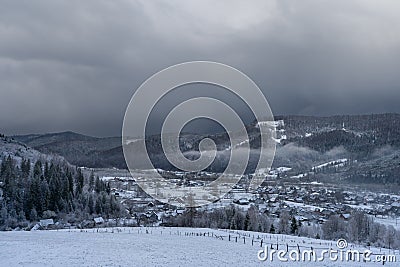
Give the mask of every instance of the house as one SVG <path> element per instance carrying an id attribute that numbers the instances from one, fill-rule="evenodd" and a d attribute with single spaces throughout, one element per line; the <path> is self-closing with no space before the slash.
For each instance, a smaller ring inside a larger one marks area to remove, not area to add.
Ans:
<path id="1" fill-rule="evenodd" d="M 304 216 L 295 216 L 296 220 L 299 222 L 305 222 L 310 220 L 306 217 Z"/>
<path id="2" fill-rule="evenodd" d="M 340 218 L 344 219 L 345 220 L 350 220 L 348 219 L 352 216 L 350 214 L 346 213 L 344 214 L 340 214 Z"/>
<path id="3" fill-rule="evenodd" d="M 264 204 L 265 202 L 266 201 L 262 198 L 258 198 L 256 199 L 255 199 L 254 203 L 259 205 L 260 204 Z"/>
<path id="4" fill-rule="evenodd" d="M 78 227 L 82 229 L 87 228 L 93 228 L 95 226 L 95 222 L 92 220 L 85 220 L 81 222 L 78 226 Z"/>
<path id="5" fill-rule="evenodd" d="M 393 202 L 391 205 L 390 211 L 397 214 L 400 214 L 400 202 Z"/>
<path id="6" fill-rule="evenodd" d="M 234 203 L 241 205 L 247 205 L 249 204 L 249 200 L 245 198 L 241 198 L 238 200 L 234 200 Z"/>
<path id="7" fill-rule="evenodd" d="M 149 226 L 149 225 L 153 225 L 158 222 L 159 219 L 157 214 L 155 212 L 151 211 L 152 212 L 147 212 L 138 216 L 139 221 L 138 219 L 140 225 Z"/>
<path id="8" fill-rule="evenodd" d="M 177 208 L 176 211 L 177 216 L 179 214 L 183 214 L 185 211 L 185 209 L 183 208 Z"/>
<path id="9" fill-rule="evenodd" d="M 44 228 L 47 228 L 49 226 L 54 225 L 54 223 L 53 219 L 43 219 L 45 220 L 40 220 L 39 225 Z"/>
<path id="10" fill-rule="evenodd" d="M 104 219 L 101 217 L 97 217 L 93 219 L 96 225 L 103 224 L 104 223 Z"/>
<path id="11" fill-rule="evenodd" d="M 324 209 L 322 212 L 322 214 L 327 217 L 328 217 L 335 214 L 335 212 L 333 210 L 329 209 Z"/>
<path id="12" fill-rule="evenodd" d="M 35 231 L 40 230 L 40 225 L 39 224 L 35 224 L 31 229 L 30 231 Z"/>
<path id="13" fill-rule="evenodd" d="M 297 197 L 295 200 L 296 203 L 303 203 L 304 202 L 302 197 Z"/>

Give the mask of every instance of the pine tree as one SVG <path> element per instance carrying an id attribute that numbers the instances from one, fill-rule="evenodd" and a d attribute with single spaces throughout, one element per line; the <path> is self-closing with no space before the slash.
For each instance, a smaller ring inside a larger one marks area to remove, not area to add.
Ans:
<path id="1" fill-rule="evenodd" d="M 9 216 L 8 215 L 8 211 L 7 209 L 5 201 L 4 203 L 3 201 L 2 206 L 0 213 L 0 225 L 6 225 Z"/>
<path id="2" fill-rule="evenodd" d="M 29 217 L 31 221 L 36 221 L 38 220 L 38 216 L 37 212 L 35 208 L 32 208 L 30 212 L 30 216 Z"/>
<path id="3" fill-rule="evenodd" d="M 82 170 L 78 168 L 77 170 L 77 174 L 75 179 L 76 187 L 75 194 L 78 195 L 82 194 L 83 187 L 84 183 L 84 177 L 81 171 Z"/>
<path id="4" fill-rule="evenodd" d="M 297 221 L 295 217 L 292 217 L 291 224 L 291 234 L 295 234 L 297 232 L 298 228 L 298 226 Z"/>
<path id="5" fill-rule="evenodd" d="M 45 164 L 44 172 L 44 176 L 46 179 L 48 181 L 50 177 L 49 172 L 49 166 L 47 161 Z"/>
<path id="6" fill-rule="evenodd" d="M 9 201 L 10 202 L 14 200 L 16 183 L 15 179 L 16 175 L 15 170 L 15 164 L 13 159 L 9 156 L 8 156 L 6 160 L 3 160 L 1 168 L 1 179 L 4 183 L 3 188 L 3 198 Z"/>
<path id="7" fill-rule="evenodd" d="M 36 178 L 40 178 L 40 177 L 42 174 L 42 164 L 40 160 L 39 160 L 35 163 L 33 171 L 33 177 Z"/>
<path id="8" fill-rule="evenodd" d="M 110 184 L 111 183 L 107 182 L 105 189 L 108 195 L 109 194 L 111 193 L 111 189 Z"/>
<path id="9" fill-rule="evenodd" d="M 29 159 L 27 160 L 22 160 L 21 163 L 21 171 L 22 175 L 24 178 L 28 178 L 30 173 L 31 166 L 30 166 L 31 164 Z"/>
<path id="10" fill-rule="evenodd" d="M 93 191 L 94 187 L 94 180 L 95 180 L 94 176 L 94 172 L 92 170 L 89 180 L 89 190 L 92 191 Z"/>
<path id="11" fill-rule="evenodd" d="M 87 204 L 87 209 L 89 213 L 89 214 L 93 214 L 94 212 L 94 204 L 93 195 L 91 194 L 90 193 Z"/>
<path id="12" fill-rule="evenodd" d="M 99 196 L 96 200 L 95 205 L 95 210 L 96 214 L 100 215 L 101 213 L 102 215 L 103 208 L 102 206 L 102 202 Z"/>
<path id="13" fill-rule="evenodd" d="M 250 222 L 250 216 L 248 212 L 247 211 L 246 216 L 244 222 L 244 229 L 245 231 L 249 230 Z"/>
<path id="14" fill-rule="evenodd" d="M 74 193 L 74 183 L 73 178 L 71 172 L 67 171 L 66 175 L 68 182 L 68 187 L 70 195 Z"/>
<path id="15" fill-rule="evenodd" d="M 96 177 L 95 186 L 95 192 L 98 193 L 99 193 L 104 190 L 102 181 L 98 178 L 100 177 Z"/>

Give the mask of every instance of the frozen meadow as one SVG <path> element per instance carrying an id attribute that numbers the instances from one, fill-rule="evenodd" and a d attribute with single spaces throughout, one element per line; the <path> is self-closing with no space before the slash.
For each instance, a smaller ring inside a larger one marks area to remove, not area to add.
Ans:
<path id="1" fill-rule="evenodd" d="M 388 262 L 384 264 L 375 262 L 366 263 L 362 262 L 333 262 L 328 259 L 322 262 L 279 262 L 276 257 L 272 263 L 268 260 L 263 262 L 258 260 L 257 255 L 258 251 L 266 245 L 276 249 L 276 244 L 282 250 L 305 249 L 312 247 L 317 252 L 325 248 L 331 248 L 336 249 L 337 242 L 289 236 L 237 231 L 183 228 L 106 228 L 82 230 L 36 231 L 27 232 L 21 231 L 0 232 L 0 266 L 7 266 L 209 266 L 328 266 L 398 266 L 397 264 Z M 386 253 L 395 254 L 400 261 L 399 251 L 371 248 L 374 254 Z M 366 247 L 359 247 L 349 244 L 349 248 L 364 251 Z"/>

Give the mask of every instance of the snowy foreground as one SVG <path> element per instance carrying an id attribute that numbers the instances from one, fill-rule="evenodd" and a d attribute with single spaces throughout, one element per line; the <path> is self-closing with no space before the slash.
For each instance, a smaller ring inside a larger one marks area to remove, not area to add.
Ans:
<path id="1" fill-rule="evenodd" d="M 45 231 L 25 232 L 0 232 L 0 266 L 209 266 L 349 266 L 398 266 L 397 263 L 386 262 L 385 264 L 374 262 L 334 262 L 327 259 L 322 262 L 292 261 L 280 262 L 276 258 L 272 263 L 268 260 L 264 261 L 259 261 L 257 255 L 261 247 L 261 238 L 268 247 L 278 245 L 279 249 L 306 249 L 312 247 L 317 252 L 325 248 L 336 248 L 336 242 L 280 235 L 274 235 L 259 233 L 204 229 L 178 228 L 162 228 L 118 228 L 78 230 Z M 399 251 L 370 248 L 375 255 L 379 253 L 395 254 L 400 262 Z M 364 251 L 365 247 L 357 247 L 350 244 L 348 248 Z"/>

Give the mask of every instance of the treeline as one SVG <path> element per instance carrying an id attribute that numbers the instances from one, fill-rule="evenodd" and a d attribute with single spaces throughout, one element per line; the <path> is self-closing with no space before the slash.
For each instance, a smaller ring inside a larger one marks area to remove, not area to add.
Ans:
<path id="1" fill-rule="evenodd" d="M 345 238 L 349 241 L 359 243 L 363 243 L 367 245 L 373 245 L 393 249 L 400 249 L 400 231 L 395 229 L 393 225 L 385 225 L 375 222 L 373 218 L 360 211 L 354 211 L 348 221 L 344 220 L 338 215 L 333 215 L 326 221 L 322 227 L 323 233 L 323 237 L 326 239 L 332 239 Z"/>
<path id="2" fill-rule="evenodd" d="M 33 163 L 28 160 L 22 160 L 19 164 L 9 156 L 7 158 L 3 158 L 0 167 L 0 196 L 0 230 L 11 229 L 19 227 L 25 229 L 32 226 L 32 222 L 36 222 L 41 219 L 55 219 L 62 224 L 73 224 L 78 223 L 83 220 L 89 219 L 94 216 L 115 217 L 120 215 L 123 210 L 110 191 L 110 185 L 91 175 L 90 177 L 84 177 L 80 169 L 76 169 L 72 167 L 65 162 L 48 162 L 39 160 Z"/>
<path id="3" fill-rule="evenodd" d="M 400 114 L 375 114 L 370 115 L 352 116 L 346 115 L 342 116 L 324 117 L 290 116 L 279 117 L 275 118 L 285 120 L 285 127 L 288 139 L 285 143 L 295 142 L 301 146 L 305 146 L 320 152 L 325 152 L 339 146 L 343 146 L 348 151 L 352 153 L 358 158 L 368 157 L 377 149 L 387 146 L 391 146 L 396 149 L 400 147 Z M 314 134 L 306 138 L 300 137 L 306 132 Z M 341 130 L 344 125 L 345 131 Z"/>
<path id="4" fill-rule="evenodd" d="M 260 212 L 257 206 L 253 205 L 246 211 L 234 205 L 231 205 L 226 207 L 209 211 L 199 211 L 193 208 L 185 210 L 185 212 L 179 216 L 173 217 L 164 221 L 164 225 L 178 227 L 214 228 L 236 230 L 241 230 L 270 233 L 291 234 L 316 238 L 320 238 L 321 233 L 321 229 L 318 225 L 310 224 L 304 224 L 297 220 L 295 216 L 291 215 L 287 212 L 282 212 L 279 218 L 272 218 L 265 214 Z"/>
<path id="5" fill-rule="evenodd" d="M 285 234 L 315 238 L 321 238 L 329 240 L 336 240 L 343 238 L 350 242 L 394 249 L 400 249 L 400 231 L 396 230 L 392 225 L 387 226 L 379 223 L 374 222 L 373 218 L 360 211 L 354 211 L 348 221 L 342 218 L 338 215 L 332 215 L 323 225 L 306 222 L 300 222 L 294 215 L 287 212 L 282 212 L 278 218 L 272 218 L 260 212 L 257 207 L 253 205 L 246 211 L 232 205 L 224 208 L 207 211 L 198 211 L 195 209 L 189 209 L 179 216 L 171 218 L 170 220 L 164 221 L 164 225 L 179 227 L 214 228 L 236 230 L 241 230 L 270 233 L 275 234 Z"/>
<path id="6" fill-rule="evenodd" d="M 173 217 L 167 222 L 170 226 L 183 227 L 210 228 L 232 229 L 237 230 L 244 230 L 266 232 L 270 231 L 273 224 L 271 220 L 266 216 L 259 213 L 257 207 L 253 206 L 246 212 L 233 205 L 227 207 L 210 211 L 198 211 L 194 208 L 188 209 L 180 216 Z"/>
<path id="7" fill-rule="evenodd" d="M 400 166 L 393 166 L 391 167 L 387 167 L 382 170 L 378 170 L 377 173 L 372 173 L 372 171 L 364 172 L 360 172 L 356 170 L 350 170 L 350 173 L 348 177 L 348 181 L 356 183 L 368 183 L 373 184 L 380 183 L 386 185 L 400 185 Z"/>
<path id="8" fill-rule="evenodd" d="M 276 121 L 281 119 L 285 121 L 285 127 L 287 131 L 299 134 L 304 132 L 321 131 L 328 129 L 340 129 L 344 126 L 348 130 L 359 132 L 370 132 L 375 134 L 380 139 L 379 142 L 390 142 L 395 140 L 399 140 L 400 126 L 400 114 L 389 114 L 353 115 L 343 115 L 327 117 L 299 116 L 279 116 L 275 117 Z"/>

